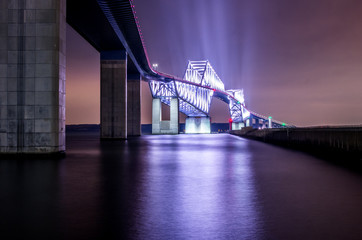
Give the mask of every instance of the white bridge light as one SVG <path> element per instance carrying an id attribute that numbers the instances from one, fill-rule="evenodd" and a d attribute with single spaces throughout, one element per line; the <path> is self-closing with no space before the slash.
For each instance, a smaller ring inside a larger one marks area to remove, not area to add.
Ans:
<path id="1" fill-rule="evenodd" d="M 152 66 L 154 70 L 157 70 L 158 66 L 159 66 L 158 63 L 153 63 Z"/>

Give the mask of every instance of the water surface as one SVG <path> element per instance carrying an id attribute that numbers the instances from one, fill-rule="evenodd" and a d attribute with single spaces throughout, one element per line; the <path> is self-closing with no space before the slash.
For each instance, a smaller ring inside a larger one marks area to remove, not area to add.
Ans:
<path id="1" fill-rule="evenodd" d="M 66 159 L 57 159 L 0 160 L 0 239 L 28 238 L 51 239 L 271 239 L 362 239 L 362 176 L 306 154 L 224 134 L 202 135 L 145 136 L 124 141 L 99 141 L 97 134 L 68 134 Z"/>

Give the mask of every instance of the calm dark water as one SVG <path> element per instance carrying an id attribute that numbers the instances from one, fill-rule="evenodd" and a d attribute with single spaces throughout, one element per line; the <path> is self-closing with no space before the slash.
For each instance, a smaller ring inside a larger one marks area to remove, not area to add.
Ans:
<path id="1" fill-rule="evenodd" d="M 0 239 L 362 239 L 362 176 L 306 154 L 232 136 L 227 134 L 205 135 L 145 136 L 124 141 L 100 142 L 95 134 L 70 134 L 67 140 L 67 155 L 65 159 L 0 160 Z"/>

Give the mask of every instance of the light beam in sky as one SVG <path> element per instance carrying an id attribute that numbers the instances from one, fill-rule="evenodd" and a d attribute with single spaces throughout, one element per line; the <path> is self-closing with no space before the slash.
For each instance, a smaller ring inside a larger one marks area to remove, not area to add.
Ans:
<path id="1" fill-rule="evenodd" d="M 134 0 L 144 39 L 151 62 L 159 64 L 158 70 L 182 77 L 189 59 L 197 60 L 208 59 L 223 82 L 226 89 L 244 89 L 246 105 L 254 111 L 294 125 L 304 126 L 309 125 L 362 124 L 362 67 L 362 29 L 359 25 L 362 21 L 362 2 L 355 0 L 321 0 L 317 1 L 301 0 L 290 1 L 284 0 L 227 0 L 223 1 L 215 0 Z M 99 123 L 99 88 L 99 54 L 86 43 L 77 40 L 76 34 L 71 34 L 68 30 L 67 72 L 67 123 Z M 214 122 L 227 122 L 230 116 L 224 114 L 228 107 L 222 103 L 212 107 L 211 116 Z M 151 116 L 145 113 L 141 118 L 144 123 L 149 123 Z M 79 60 L 80 54 L 84 49 L 85 58 Z M 143 88 L 143 92 L 150 90 Z M 150 97 L 145 95 L 143 99 Z"/>

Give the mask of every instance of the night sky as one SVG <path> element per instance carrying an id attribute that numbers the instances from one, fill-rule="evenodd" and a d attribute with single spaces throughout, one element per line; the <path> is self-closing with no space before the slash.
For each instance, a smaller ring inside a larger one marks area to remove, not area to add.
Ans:
<path id="1" fill-rule="evenodd" d="M 146 46 L 151 63 L 159 63 L 159 71 L 182 77 L 189 60 L 204 60 L 208 59 L 224 83 L 226 89 L 244 89 L 246 105 L 254 111 L 297 126 L 362 124 L 362 1 L 356 0 L 247 0 L 134 0 Z M 84 123 L 99 123 L 99 54 L 72 29 L 68 25 L 67 34 L 67 124 Z M 210 113 L 214 122 L 225 122 L 229 119 L 227 105 L 215 99 Z M 151 123 L 150 94 L 147 85 L 143 83 L 142 119 L 143 123 Z"/>

